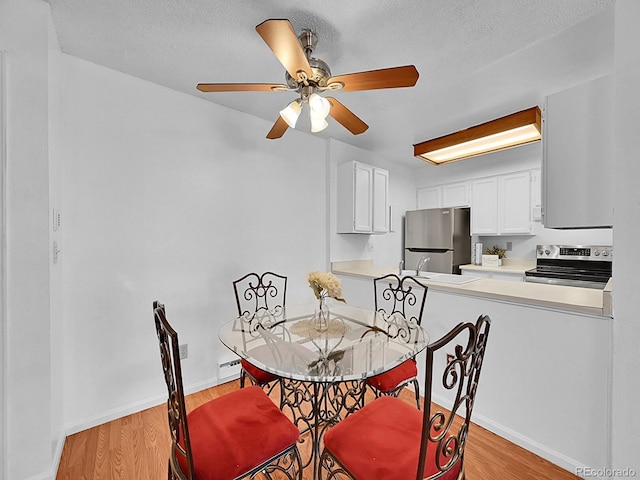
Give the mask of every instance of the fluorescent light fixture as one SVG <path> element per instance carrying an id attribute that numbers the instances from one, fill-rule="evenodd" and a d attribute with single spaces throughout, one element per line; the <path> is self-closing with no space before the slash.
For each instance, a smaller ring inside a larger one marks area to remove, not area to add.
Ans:
<path id="1" fill-rule="evenodd" d="M 536 141 L 541 139 L 541 112 L 539 107 L 533 107 L 528 109 L 460 131 L 414 145 L 414 155 L 432 164 L 437 165 L 504 149 Z"/>
<path id="2" fill-rule="evenodd" d="M 279 112 L 284 121 L 288 124 L 290 128 L 295 128 L 296 123 L 301 111 L 301 99 L 296 99 L 290 103 L 287 107 Z"/>

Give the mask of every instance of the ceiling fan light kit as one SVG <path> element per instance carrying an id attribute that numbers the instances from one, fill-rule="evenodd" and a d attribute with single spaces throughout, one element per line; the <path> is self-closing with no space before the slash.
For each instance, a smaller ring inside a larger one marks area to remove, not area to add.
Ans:
<path id="1" fill-rule="evenodd" d="M 300 99 L 296 99 L 290 103 L 287 107 L 279 112 L 281 116 L 290 128 L 295 128 L 296 123 L 301 111 L 302 103 Z"/>
<path id="2" fill-rule="evenodd" d="M 414 156 L 434 165 L 438 165 L 479 155 L 530 143 L 541 139 L 541 109 L 537 106 L 447 135 L 420 143 L 414 145 Z"/>
<path id="3" fill-rule="evenodd" d="M 331 106 L 328 100 L 316 93 L 312 93 L 309 97 L 310 116 L 314 117 L 318 117 L 324 119 L 328 116 Z"/>
<path id="4" fill-rule="evenodd" d="M 203 92 L 269 91 L 273 92 L 296 91 L 301 96 L 280 111 L 280 115 L 267 135 L 268 140 L 282 137 L 288 128 L 294 128 L 304 103 L 308 104 L 312 132 L 317 133 L 328 127 L 326 119 L 329 115 L 354 135 L 360 134 L 368 129 L 368 125 L 335 98 L 321 96 L 318 92 L 342 90 L 347 91 L 356 91 L 391 88 L 410 87 L 415 85 L 419 76 L 417 69 L 411 65 L 348 74 L 332 77 L 329 66 L 322 60 L 311 56 L 317 43 L 317 36 L 312 30 L 304 29 L 297 37 L 290 22 L 285 19 L 269 19 L 257 26 L 256 30 L 285 68 L 285 84 L 246 83 L 234 84 L 210 83 L 197 84 L 197 89 Z"/>

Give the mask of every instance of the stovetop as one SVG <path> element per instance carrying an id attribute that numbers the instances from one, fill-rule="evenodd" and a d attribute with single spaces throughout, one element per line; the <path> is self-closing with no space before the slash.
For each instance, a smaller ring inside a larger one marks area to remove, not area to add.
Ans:
<path id="1" fill-rule="evenodd" d="M 612 246 L 578 246 L 556 245 L 538 245 L 536 268 L 526 271 L 525 276 L 526 281 L 534 281 L 539 283 L 564 284 L 580 286 L 582 284 L 591 288 L 599 288 L 608 282 L 612 274 Z"/>

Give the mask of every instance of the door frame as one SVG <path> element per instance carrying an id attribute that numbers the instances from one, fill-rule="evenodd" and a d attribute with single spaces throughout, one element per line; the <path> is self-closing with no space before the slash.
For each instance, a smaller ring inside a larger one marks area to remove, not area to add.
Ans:
<path id="1" fill-rule="evenodd" d="M 7 331 L 6 320 L 7 316 L 6 291 L 6 203 L 6 180 L 7 176 L 6 161 L 7 157 L 6 112 L 6 53 L 0 49 L 0 480 L 6 478 L 7 471 L 6 454 L 6 399 L 7 357 Z"/>

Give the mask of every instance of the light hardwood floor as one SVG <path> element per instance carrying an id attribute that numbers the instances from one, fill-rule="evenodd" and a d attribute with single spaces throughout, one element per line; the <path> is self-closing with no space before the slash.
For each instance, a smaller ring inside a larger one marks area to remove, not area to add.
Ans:
<path id="1" fill-rule="evenodd" d="M 56 480 L 95 480 L 110 479 L 153 480 L 167 478 L 167 458 L 170 442 L 165 405 L 160 405 L 69 436 L 65 443 Z M 473 424 L 470 428 L 465 460 L 467 480 L 576 480 L 578 477 L 523 449 L 477 425 Z M 188 412 L 209 400 L 239 388 L 239 381 L 234 381 L 193 394 L 186 398 Z M 405 391 L 401 397 L 411 404 L 416 405 L 412 393 Z M 304 480 L 312 480 L 311 472 L 305 471 Z"/>

